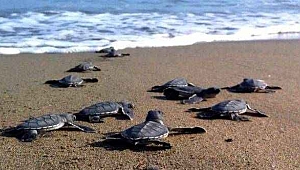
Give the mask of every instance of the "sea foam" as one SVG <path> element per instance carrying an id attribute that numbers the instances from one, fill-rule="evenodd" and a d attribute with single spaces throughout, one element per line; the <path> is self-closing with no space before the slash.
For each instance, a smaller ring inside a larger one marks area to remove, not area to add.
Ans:
<path id="1" fill-rule="evenodd" d="M 82 52 L 91 52 L 109 46 L 113 46 L 117 49 L 122 49 L 130 47 L 154 47 L 169 46 L 188 45 L 200 42 L 225 41 L 257 40 L 264 39 L 282 39 L 299 38 L 300 29 L 300 24 L 298 20 L 300 14 L 280 13 L 275 14 L 267 13 L 243 13 L 238 15 L 227 13 L 213 13 L 207 12 L 203 14 L 183 13 L 174 14 L 166 13 L 122 13 L 118 14 L 106 13 L 92 13 L 64 11 L 49 11 L 45 12 L 37 12 L 15 13 L 0 17 L 0 54 L 35 53 L 59 53 Z"/>

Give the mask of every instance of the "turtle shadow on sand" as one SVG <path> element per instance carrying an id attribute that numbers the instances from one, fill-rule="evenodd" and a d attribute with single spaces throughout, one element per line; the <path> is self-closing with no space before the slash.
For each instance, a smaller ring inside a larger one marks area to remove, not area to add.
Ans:
<path id="1" fill-rule="evenodd" d="M 156 99 L 161 100 L 169 100 L 164 96 L 152 96 L 150 97 Z M 175 101 L 179 99 L 173 99 Z"/>
<path id="2" fill-rule="evenodd" d="M 100 147 L 110 151 L 115 151 L 115 150 L 119 151 L 130 150 L 135 152 L 152 151 L 157 151 L 168 150 L 168 149 L 162 146 L 152 145 L 146 145 L 148 146 L 142 145 L 136 146 L 129 143 L 121 139 L 105 139 L 103 140 L 94 142 L 90 144 L 89 145 L 89 146 L 94 147 Z M 108 133 L 106 135 L 110 134 L 112 133 Z"/>
<path id="3" fill-rule="evenodd" d="M 196 114 L 197 115 L 193 117 L 196 118 L 206 120 L 232 120 L 228 117 L 217 116 L 213 117 L 206 117 L 207 112 L 200 112 Z M 257 115 L 259 114 L 249 112 L 246 112 L 242 114 L 246 116 L 257 117 L 264 117 L 266 116 Z M 252 121 L 250 120 L 245 120 L 248 121 Z M 188 110 L 187 112 L 189 112 Z"/>
<path id="4" fill-rule="evenodd" d="M 20 141 L 22 141 L 22 133 L 10 133 L 13 132 L 15 127 L 6 127 L 5 129 L 5 127 L 2 129 L 0 129 L 0 136 L 7 137 L 15 138 L 19 140 Z M 71 126 L 65 126 L 61 128 L 54 131 L 61 131 L 80 132 L 80 130 Z M 39 137 L 37 138 L 48 138 L 52 137 L 53 133 L 53 131 L 40 131 L 39 133 Z"/>

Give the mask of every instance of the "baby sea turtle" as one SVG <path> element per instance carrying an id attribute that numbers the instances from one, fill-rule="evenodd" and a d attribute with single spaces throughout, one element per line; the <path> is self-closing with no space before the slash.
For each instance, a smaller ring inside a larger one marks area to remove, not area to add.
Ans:
<path id="1" fill-rule="evenodd" d="M 205 89 L 195 86 L 184 86 L 182 87 L 170 87 L 164 90 L 163 94 L 164 94 L 167 99 L 172 100 L 183 99 L 182 102 L 184 104 L 191 104 L 200 102 L 206 99 L 207 98 L 212 98 L 216 97 L 216 95 L 220 93 L 221 90 L 219 88 L 213 87 Z"/>
<path id="2" fill-rule="evenodd" d="M 115 51 L 114 47 L 107 47 L 109 48 L 105 48 L 98 51 L 95 52 L 97 53 L 109 53 L 113 51 Z"/>
<path id="3" fill-rule="evenodd" d="M 152 92 L 163 92 L 166 88 L 173 87 L 178 87 L 191 86 L 195 86 L 191 83 L 188 83 L 186 79 L 184 78 L 176 78 L 174 79 L 169 81 L 162 85 L 153 86 L 150 90 L 147 91 Z"/>
<path id="4" fill-rule="evenodd" d="M 66 72 L 78 72 L 93 71 L 100 71 L 102 70 L 98 67 L 94 65 L 90 62 L 84 62 L 78 65 L 73 68 L 70 69 Z"/>
<path id="5" fill-rule="evenodd" d="M 245 78 L 241 83 L 231 87 L 225 87 L 221 89 L 226 89 L 231 92 L 247 93 L 256 92 L 261 92 L 266 93 L 275 92 L 275 90 L 283 89 L 281 87 L 277 86 L 269 86 L 264 80 L 254 79 Z"/>
<path id="6" fill-rule="evenodd" d="M 268 116 L 260 111 L 251 108 L 247 102 L 243 100 L 236 99 L 234 100 L 227 100 L 219 103 L 211 107 L 205 108 L 192 108 L 188 110 L 191 111 L 200 111 L 200 113 L 198 115 L 199 118 L 207 119 L 211 119 L 223 117 L 226 117 L 232 120 L 237 121 L 249 121 L 249 119 L 247 117 L 241 116 L 241 114 L 246 113 L 248 109 L 252 111 L 258 115 L 256 116 L 263 117 L 268 117 Z"/>
<path id="7" fill-rule="evenodd" d="M 4 131 L 5 134 L 9 134 L 17 136 L 21 141 L 26 142 L 30 142 L 36 139 L 39 134 L 43 132 L 55 130 L 61 128 L 66 125 L 72 126 L 82 131 L 87 132 L 93 133 L 95 130 L 91 128 L 84 126 L 75 124 L 74 122 L 76 118 L 76 116 L 72 114 L 47 114 L 49 115 L 44 115 L 39 117 L 33 118 L 26 120 L 21 124 L 15 127 L 10 128 Z"/>
<path id="8" fill-rule="evenodd" d="M 82 110 L 78 113 L 75 114 L 78 120 L 83 120 L 95 123 L 98 122 L 103 122 L 103 117 L 122 115 L 123 115 L 129 119 L 132 120 L 134 116 L 132 109 L 134 108 L 133 104 L 126 102 L 113 102 L 108 101 L 104 102 L 101 102 L 87 107 Z"/>
<path id="9" fill-rule="evenodd" d="M 130 56 L 130 54 L 128 53 L 119 53 L 115 50 L 114 49 L 112 50 L 105 55 L 101 57 L 104 57 L 111 58 L 115 57 L 119 57 Z"/>
<path id="10" fill-rule="evenodd" d="M 162 145 L 164 148 L 169 149 L 171 148 L 171 144 L 166 142 L 160 141 L 165 138 L 169 135 L 170 132 L 176 132 L 176 134 L 184 134 L 201 133 L 205 133 L 206 131 L 204 128 L 200 127 L 192 127 L 180 128 L 182 127 L 176 128 L 170 128 L 164 125 L 163 120 L 163 112 L 162 112 L 158 110 L 150 110 L 146 118 L 145 122 L 138 124 L 127 129 L 119 133 L 112 135 L 106 137 L 106 139 L 121 139 L 126 141 L 131 144 L 136 145 L 146 145 L 151 144 Z"/>
<path id="11" fill-rule="evenodd" d="M 70 75 L 65 77 L 60 80 L 49 80 L 45 82 L 45 84 L 49 84 L 56 87 L 80 87 L 84 86 L 81 84 L 86 83 L 91 83 L 98 82 L 98 79 L 96 78 L 81 78 L 77 76 L 73 75 Z"/>

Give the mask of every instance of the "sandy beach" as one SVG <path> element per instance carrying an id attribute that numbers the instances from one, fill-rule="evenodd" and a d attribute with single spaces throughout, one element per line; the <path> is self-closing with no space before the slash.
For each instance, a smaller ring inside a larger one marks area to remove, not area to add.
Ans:
<path id="1" fill-rule="evenodd" d="M 155 166 L 165 170 L 180 169 L 287 169 L 300 169 L 300 91 L 299 87 L 300 79 L 300 40 L 274 40 L 270 41 L 224 42 L 201 43 L 189 46 L 173 47 L 124 49 L 119 52 L 132 54 L 128 57 L 118 58 L 102 58 L 100 54 L 94 53 L 0 55 L 1 80 L 0 87 L 0 129 L 16 125 L 32 116 L 38 116 L 50 113 L 75 113 L 87 106 L 102 101 L 119 101 L 126 100 L 135 103 L 135 119 L 131 121 L 112 118 L 106 118 L 104 123 L 92 124 L 85 122 L 77 123 L 95 128 L 98 133 L 84 133 L 79 131 L 65 130 L 53 131 L 31 143 L 23 143 L 12 137 L 0 136 L 0 169 L 110 169 L 144 169 L 150 166 Z M 164 112 L 165 124 L 172 127 L 183 126 L 203 126 L 208 132 L 204 134 L 177 136 L 170 136 L 165 140 L 172 144 L 173 148 L 169 150 L 163 150 L 123 148 L 114 147 L 103 140 L 104 133 L 117 132 L 144 121 L 146 114 L 151 109 L 158 109 Z M 153 86 L 161 84 L 177 77 L 184 77 L 189 81 L 200 87 L 209 87 L 214 86 L 221 87 L 235 85 L 247 77 L 266 80 L 270 85 L 280 86 L 284 89 L 271 94 L 259 93 L 248 94 L 230 93 L 224 90 L 217 97 L 197 104 L 183 105 L 176 101 L 165 100 L 160 93 L 150 93 L 146 91 Z M 223 119 L 211 120 L 204 120 L 196 118 L 196 114 L 184 112 L 190 107 L 207 107 L 227 99 L 244 99 L 254 108 L 261 110 L 271 117 L 265 118 L 247 116 L 252 120 L 248 122 L 237 122 Z M 82 77 L 95 77 L 99 79 L 99 83 L 89 84 L 81 88 L 53 88 L 43 82 L 52 79 L 59 79 L 70 74 L 65 71 L 84 61 L 90 61 L 102 68 L 101 72 L 71 73 Z M 232 138 L 232 142 L 225 141 Z"/>

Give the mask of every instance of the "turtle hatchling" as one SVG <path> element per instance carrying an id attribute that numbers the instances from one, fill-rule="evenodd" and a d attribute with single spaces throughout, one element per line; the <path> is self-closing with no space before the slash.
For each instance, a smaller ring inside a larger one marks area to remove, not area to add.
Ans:
<path id="1" fill-rule="evenodd" d="M 246 117 L 240 115 L 246 113 L 248 109 L 255 113 L 258 117 L 268 117 L 267 115 L 260 111 L 255 109 L 252 109 L 247 102 L 243 100 L 236 99 L 234 100 L 227 100 L 219 103 L 211 107 L 203 108 L 192 108 L 188 110 L 191 111 L 199 111 L 198 117 L 200 118 L 207 119 L 212 119 L 225 117 L 235 121 L 248 121 L 250 120 Z"/>
<path id="2" fill-rule="evenodd" d="M 60 80 L 49 80 L 45 82 L 45 84 L 49 84 L 56 87 L 80 87 L 84 86 L 81 84 L 86 83 L 93 83 L 98 82 L 98 79 L 96 78 L 81 78 L 77 76 L 73 75 L 70 75 L 65 77 Z"/>
<path id="3" fill-rule="evenodd" d="M 195 86 L 191 83 L 188 83 L 186 79 L 184 78 L 176 78 L 174 79 L 169 81 L 162 85 L 153 86 L 150 90 L 147 91 L 152 92 L 162 92 L 166 89 L 170 87 L 180 87 L 191 86 Z"/>
<path id="4" fill-rule="evenodd" d="M 114 47 L 107 47 L 109 48 L 104 48 L 100 50 L 96 51 L 96 53 L 109 53 L 113 51 L 115 51 Z"/>
<path id="5" fill-rule="evenodd" d="M 100 71 L 102 70 L 98 67 L 94 65 L 90 62 L 84 62 L 78 65 L 73 68 L 70 69 L 66 72 L 78 72 L 93 71 Z"/>
<path id="6" fill-rule="evenodd" d="M 245 78 L 242 82 L 234 86 L 230 87 L 225 87 L 221 89 L 226 89 L 231 92 L 248 93 L 254 92 L 271 93 L 276 91 L 274 90 L 278 90 L 282 89 L 281 87 L 277 86 L 269 86 L 264 80 L 254 79 Z"/>
<path id="7" fill-rule="evenodd" d="M 114 57 L 119 57 L 130 56 L 130 54 L 128 53 L 119 53 L 114 49 L 110 51 L 105 55 L 103 57 L 113 58 Z"/>
<path id="8" fill-rule="evenodd" d="M 112 135 L 106 137 L 106 139 L 119 139 L 124 140 L 129 143 L 135 145 L 133 146 L 140 145 L 146 145 L 151 144 L 162 145 L 164 148 L 169 149 L 171 148 L 171 144 L 167 142 L 162 141 L 162 139 L 166 138 L 169 134 L 171 132 L 175 132 L 175 134 L 185 134 L 200 133 L 204 133 L 207 131 L 201 127 L 186 127 L 170 128 L 165 125 L 164 126 L 163 119 L 163 112 L 162 112 L 158 110 L 150 110 L 147 115 L 146 119 L 144 122 L 131 127 L 119 133 Z"/>
<path id="9" fill-rule="evenodd" d="M 221 90 L 219 88 L 215 87 L 213 87 L 205 89 L 200 87 L 194 86 L 184 86 L 182 87 L 170 87 L 164 90 L 163 93 L 167 99 L 172 100 L 183 99 L 182 102 L 184 104 L 192 104 L 200 102 L 208 98 L 212 98 L 216 97 L 216 95 L 220 93 Z"/>
<path id="10" fill-rule="evenodd" d="M 82 131 L 91 133 L 95 132 L 95 130 L 91 128 L 84 126 L 75 124 L 74 122 L 76 118 L 76 116 L 72 114 L 47 114 L 49 115 L 45 115 L 38 117 L 29 119 L 24 121 L 23 123 L 16 126 L 3 131 L 4 134 L 8 134 L 13 135 L 20 139 L 21 141 L 26 142 L 30 142 L 36 139 L 40 133 L 48 131 L 51 131 L 59 129 L 66 125 L 72 126 Z"/>
<path id="11" fill-rule="evenodd" d="M 124 116 L 131 120 L 133 119 L 134 115 L 132 109 L 134 108 L 133 104 L 126 102 L 115 102 L 105 101 L 107 102 L 102 102 L 94 104 L 85 108 L 78 113 L 75 114 L 77 118 L 77 120 L 82 120 L 92 122 L 94 123 L 99 122 L 103 122 L 103 119 L 104 117 L 113 116 L 123 115 Z"/>

